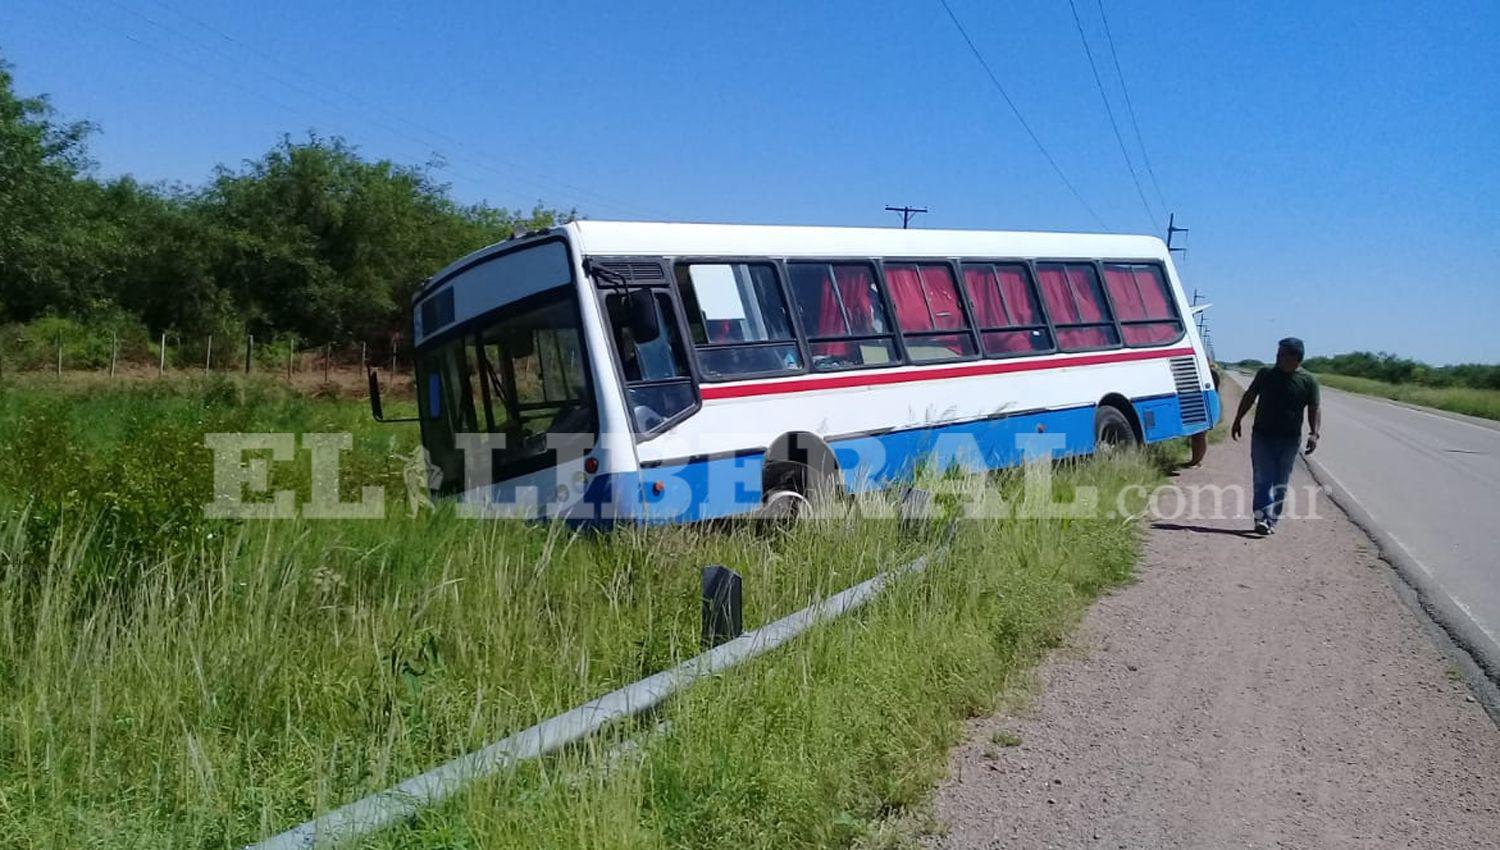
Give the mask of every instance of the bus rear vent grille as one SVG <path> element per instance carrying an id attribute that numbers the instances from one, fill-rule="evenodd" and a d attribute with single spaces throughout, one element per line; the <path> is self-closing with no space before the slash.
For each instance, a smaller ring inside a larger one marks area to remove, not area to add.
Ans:
<path id="1" fill-rule="evenodd" d="M 650 282 L 661 282 L 666 278 L 661 264 L 656 262 L 644 261 L 636 262 L 626 261 L 599 262 L 599 267 L 622 276 L 628 280 L 645 283 Z"/>
<path id="2" fill-rule="evenodd" d="M 1207 404 L 1200 386 L 1200 380 L 1195 358 L 1191 357 L 1172 358 L 1170 365 L 1179 402 L 1182 422 L 1186 425 L 1203 424 L 1209 420 Z"/>

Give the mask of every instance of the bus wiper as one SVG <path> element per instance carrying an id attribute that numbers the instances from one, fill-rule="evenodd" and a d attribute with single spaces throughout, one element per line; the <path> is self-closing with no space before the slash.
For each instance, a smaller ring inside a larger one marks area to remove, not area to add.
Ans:
<path id="1" fill-rule="evenodd" d="M 627 288 L 634 284 L 634 280 L 614 270 L 608 268 L 597 261 L 590 259 L 587 264 L 585 269 L 590 275 L 602 278 L 611 283 Z"/>

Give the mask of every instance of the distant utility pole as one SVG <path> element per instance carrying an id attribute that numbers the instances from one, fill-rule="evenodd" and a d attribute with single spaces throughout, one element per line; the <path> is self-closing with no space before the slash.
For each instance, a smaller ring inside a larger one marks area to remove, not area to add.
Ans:
<path id="1" fill-rule="evenodd" d="M 1184 252 L 1187 250 L 1182 247 L 1174 247 L 1173 242 L 1176 234 L 1189 232 L 1189 229 L 1175 226 L 1175 212 L 1169 215 L 1169 224 L 1167 229 L 1166 242 L 1169 252 Z"/>
<path id="2" fill-rule="evenodd" d="M 887 206 L 883 209 L 887 211 L 900 213 L 902 217 L 902 229 L 908 229 L 909 223 L 914 214 L 928 213 L 928 208 L 917 208 L 906 206 Z"/>

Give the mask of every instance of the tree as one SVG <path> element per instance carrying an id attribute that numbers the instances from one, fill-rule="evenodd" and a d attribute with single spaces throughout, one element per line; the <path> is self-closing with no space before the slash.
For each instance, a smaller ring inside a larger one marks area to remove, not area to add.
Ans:
<path id="1" fill-rule="evenodd" d="M 518 227 L 546 226 L 562 215 L 539 207 L 528 217 L 486 206 L 460 207 L 450 199 L 447 186 L 434 181 L 426 169 L 380 161 L 366 162 L 343 139 L 311 136 L 303 143 L 284 138 L 278 146 L 237 172 L 222 167 L 201 199 L 202 213 L 226 237 L 217 275 L 253 327 L 291 331 L 308 340 L 338 341 L 381 336 L 401 328 L 410 297 L 425 278 L 458 256 L 506 237 Z"/>
<path id="2" fill-rule="evenodd" d="M 124 310 L 153 333 L 173 330 L 188 338 L 250 330 L 263 335 L 292 334 L 311 344 L 381 338 L 407 327 L 409 298 L 424 279 L 459 256 L 522 230 L 548 226 L 575 216 L 538 205 L 528 214 L 484 205 L 459 206 L 428 168 L 365 160 L 343 139 L 312 136 L 297 143 L 286 137 L 264 155 L 235 169 L 219 166 L 209 184 L 199 188 L 142 184 L 130 177 L 95 180 L 85 146 L 91 124 L 60 122 L 45 97 L 17 97 L 8 65 L 0 62 L 0 322 L 30 322 L 45 316 L 117 326 Z"/>
<path id="3" fill-rule="evenodd" d="M 0 320 L 26 321 L 48 312 L 69 313 L 86 312 L 101 300 L 102 272 L 100 256 L 114 240 L 112 228 L 96 226 L 98 210 L 88 184 L 78 178 L 90 167 L 84 143 L 93 126 L 85 122 L 60 123 L 44 97 L 21 98 L 15 94 L 9 65 L 0 58 L 0 223 Z"/>

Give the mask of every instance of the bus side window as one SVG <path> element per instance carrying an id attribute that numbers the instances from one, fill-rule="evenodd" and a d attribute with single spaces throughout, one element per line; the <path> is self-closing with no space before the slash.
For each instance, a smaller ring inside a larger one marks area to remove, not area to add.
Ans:
<path id="1" fill-rule="evenodd" d="M 1057 343 L 1062 350 L 1084 350 L 1119 347 L 1120 339 L 1093 263 L 1038 263 L 1036 268 L 1042 296 L 1057 333 Z"/>
<path id="2" fill-rule="evenodd" d="M 659 332 L 655 339 L 640 341 L 634 339 L 626 314 L 626 296 L 624 292 L 611 292 L 605 296 L 606 312 L 610 316 L 614 340 L 626 386 L 626 397 L 638 433 L 645 434 L 658 430 L 695 405 L 697 399 L 670 295 L 662 290 L 654 293 Z"/>
<path id="3" fill-rule="evenodd" d="M 1153 264 L 1105 263 L 1104 268 L 1105 286 L 1110 296 L 1121 324 L 1125 344 L 1131 346 L 1146 346 L 1170 343 L 1181 337 L 1183 330 L 1173 298 L 1159 267 Z"/>
<path id="4" fill-rule="evenodd" d="M 775 266 L 769 263 L 678 263 L 675 270 L 678 288 L 704 380 L 724 380 L 753 375 L 766 375 L 802 371 L 804 361 L 795 341 L 787 305 L 779 285 Z"/>
<path id="5" fill-rule="evenodd" d="M 934 362 L 975 356 L 977 349 L 973 334 L 969 328 L 951 271 L 946 264 L 932 263 L 917 264 L 889 263 L 884 266 L 887 285 L 895 310 L 897 322 L 904 336 L 909 357 L 914 362 Z"/>
<path id="6" fill-rule="evenodd" d="M 984 353 L 991 358 L 1051 351 L 1054 344 L 1040 309 L 1035 289 L 1026 265 L 1017 263 L 967 263 L 963 265 L 964 284 L 974 311 L 975 322 L 981 331 Z"/>
<path id="7" fill-rule="evenodd" d="M 788 263 L 792 296 L 809 342 L 814 370 L 825 371 L 896 364 L 899 360 L 885 304 L 876 282 L 872 266 L 865 263 L 798 263 Z"/>

